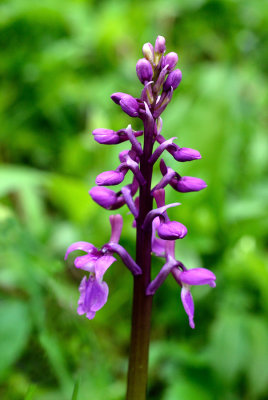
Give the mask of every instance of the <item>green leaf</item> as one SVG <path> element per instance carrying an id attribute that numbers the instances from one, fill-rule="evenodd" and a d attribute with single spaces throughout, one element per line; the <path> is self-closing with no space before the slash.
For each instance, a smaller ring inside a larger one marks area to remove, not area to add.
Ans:
<path id="1" fill-rule="evenodd" d="M 72 397 L 72 400 L 78 400 L 79 383 L 79 381 L 76 381 L 75 385 L 74 386 Z"/>
<path id="2" fill-rule="evenodd" d="M 248 322 L 250 341 L 250 355 L 249 359 L 250 361 L 247 366 L 247 373 L 248 375 L 251 393 L 255 395 L 261 394 L 268 389 L 268 370 L 267 366 L 268 348 L 268 342 L 267 338 L 268 326 L 267 322 L 265 320 L 258 317 L 252 317 L 246 322 Z"/>
<path id="3" fill-rule="evenodd" d="M 27 343 L 28 337 L 30 332 L 31 324 L 27 305 L 25 303 L 13 300 L 7 300 L 0 303 L 0 355 L 1 353 L 0 362 L 0 378 L 2 378 L 5 372 L 20 355 Z"/>

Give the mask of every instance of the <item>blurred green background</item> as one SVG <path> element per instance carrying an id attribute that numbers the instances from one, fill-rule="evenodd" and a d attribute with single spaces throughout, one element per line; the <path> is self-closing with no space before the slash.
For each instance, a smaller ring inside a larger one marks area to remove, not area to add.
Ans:
<path id="1" fill-rule="evenodd" d="M 87 194 L 98 173 L 118 166 L 118 151 L 126 148 L 126 143 L 116 147 L 98 145 L 90 133 L 98 126 L 117 130 L 132 122 L 137 129 L 140 121 L 132 121 L 108 98 L 112 92 L 123 91 L 138 97 L 142 87 L 135 74 L 136 60 L 142 57 L 141 46 L 160 34 L 166 37 L 168 51 L 178 51 L 183 80 L 163 116 L 165 137 L 178 136 L 178 145 L 199 149 L 203 160 L 178 165 L 169 155 L 164 156 L 169 165 L 186 175 L 199 176 L 207 181 L 209 187 L 201 193 L 180 194 L 168 189 L 167 201 L 180 201 L 183 205 L 177 210 L 170 210 L 170 215 L 188 226 L 188 236 L 176 246 L 177 257 L 189 267 L 209 267 L 217 274 L 217 288 L 193 287 L 196 310 L 196 330 L 191 330 L 181 303 L 179 288 L 170 276 L 154 298 L 148 400 L 239 400 L 268 399 L 268 245 L 267 114 L 267 90 L 268 44 L 267 40 L 268 2 L 264 0 L 196 0 L 100 1 L 88 0 L 42 1 L 10 0 L 0 2 L 1 81 L 0 100 L 1 165 L 0 170 L 0 295 L 0 399 L 5 400 L 71 400 L 75 382 L 79 400 L 123 400 L 125 391 L 130 325 L 132 277 L 119 261 L 107 271 L 105 278 L 110 288 L 109 301 L 92 322 L 77 315 L 78 286 L 84 272 L 73 269 L 72 256 L 65 264 L 63 257 L 67 246 L 74 241 L 85 240 L 100 246 L 109 239 L 108 213 L 97 206 Z M 121 243 L 134 255 L 135 233 L 131 225 L 132 219 L 125 206 L 121 211 L 125 221 Z M 162 260 L 153 258 L 153 276 L 160 269 Z"/>

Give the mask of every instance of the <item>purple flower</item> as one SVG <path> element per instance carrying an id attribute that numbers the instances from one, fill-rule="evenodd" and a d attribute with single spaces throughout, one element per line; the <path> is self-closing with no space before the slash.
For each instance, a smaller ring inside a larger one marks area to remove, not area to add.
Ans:
<path id="1" fill-rule="evenodd" d="M 153 189 L 153 191 L 157 189 L 162 188 L 169 184 L 176 190 L 180 192 L 188 192 L 199 191 L 207 187 L 207 184 L 203 180 L 199 178 L 184 176 L 183 178 L 169 167 L 167 167 L 163 159 L 161 159 L 160 164 L 160 169 L 163 177 L 159 184 Z"/>
<path id="2" fill-rule="evenodd" d="M 68 248 L 64 259 L 66 260 L 70 252 L 77 250 L 82 250 L 88 253 L 86 255 L 77 257 L 74 261 L 75 267 L 89 272 L 90 274 L 88 280 L 85 276 L 82 280 L 79 289 L 80 293 L 80 297 L 78 301 L 78 307 L 77 311 L 79 315 L 85 314 L 88 319 L 94 318 L 96 312 L 106 303 L 108 295 L 108 287 L 106 283 L 102 281 L 103 275 L 110 266 L 116 260 L 112 255 L 104 254 L 91 244 L 86 242 L 76 242 Z"/>
<path id="3" fill-rule="evenodd" d="M 88 319 L 94 318 L 96 311 L 103 307 L 107 300 L 109 290 L 107 284 L 103 280 L 103 276 L 106 271 L 116 260 L 111 253 L 117 252 L 129 270 L 135 275 L 141 274 L 141 270 L 124 248 L 118 244 L 122 230 L 123 220 L 121 215 L 110 215 L 111 233 L 110 241 L 99 250 L 91 243 L 81 241 L 74 243 L 68 247 L 65 256 L 65 261 L 70 253 L 71 252 L 77 250 L 82 250 L 88 254 L 76 257 L 74 261 L 75 267 L 89 272 L 89 278 L 84 277 L 81 282 L 79 289 L 80 293 L 80 297 L 78 301 L 78 307 L 77 311 L 79 315 L 85 314 Z"/>
<path id="4" fill-rule="evenodd" d="M 172 268 L 171 272 L 173 276 L 182 288 L 181 293 L 181 298 L 183 306 L 189 318 L 189 323 L 191 328 L 195 328 L 194 319 L 193 321 L 194 315 L 194 304 L 192 296 L 190 289 L 191 285 L 202 285 L 207 284 L 212 287 L 216 287 L 216 282 L 215 284 L 216 277 L 213 272 L 207 269 L 203 268 L 198 268 L 187 270 L 184 266 L 182 271 L 177 268 Z"/>

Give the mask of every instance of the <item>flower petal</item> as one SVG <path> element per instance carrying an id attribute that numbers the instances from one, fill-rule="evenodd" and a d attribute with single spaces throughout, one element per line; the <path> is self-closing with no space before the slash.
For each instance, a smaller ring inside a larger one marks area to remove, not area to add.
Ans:
<path id="1" fill-rule="evenodd" d="M 77 250 L 81 250 L 89 253 L 93 251 L 93 250 L 97 250 L 95 246 L 90 243 L 82 241 L 78 241 L 80 242 L 76 242 L 69 246 L 67 250 L 64 258 L 65 260 L 67 259 L 70 252 Z"/>
<path id="2" fill-rule="evenodd" d="M 100 282 L 102 279 L 104 274 L 111 264 L 116 261 L 116 258 L 111 255 L 104 255 L 98 259 L 95 265 L 95 270 L 96 280 Z"/>
<path id="3" fill-rule="evenodd" d="M 189 324 L 192 329 L 196 328 L 195 327 L 194 320 L 193 321 L 194 315 L 194 304 L 192 296 L 190 290 L 187 286 L 183 286 L 181 292 L 181 298 L 184 309 L 189 318 Z"/>
<path id="4" fill-rule="evenodd" d="M 75 258 L 74 263 L 75 267 L 90 272 L 95 272 L 95 266 L 96 262 L 99 258 L 101 253 L 99 252 L 95 252 L 100 254 L 89 254 L 81 256 Z"/>
<path id="5" fill-rule="evenodd" d="M 215 274 L 211 271 L 207 269 L 203 268 L 195 268 L 193 269 L 187 270 L 181 272 L 180 277 L 181 282 L 182 282 L 189 285 L 202 285 L 207 284 L 211 286 L 211 287 L 215 287 L 216 283 L 215 282 L 216 278 Z"/>
<path id="6" fill-rule="evenodd" d="M 169 222 L 161 223 L 157 229 L 158 233 L 158 234 L 161 239 L 170 240 L 181 239 L 185 237 L 187 233 L 187 229 L 182 223 L 175 221 L 167 221 Z"/>

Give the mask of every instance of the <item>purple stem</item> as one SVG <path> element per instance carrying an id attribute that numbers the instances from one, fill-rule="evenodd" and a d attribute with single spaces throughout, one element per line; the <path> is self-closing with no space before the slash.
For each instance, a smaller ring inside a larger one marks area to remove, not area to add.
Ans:
<path id="1" fill-rule="evenodd" d="M 151 228 L 144 230 L 142 228 L 146 215 L 152 210 L 153 199 L 151 193 L 152 166 L 148 161 L 152 154 L 153 144 L 153 139 L 154 121 L 148 110 L 147 104 L 145 103 L 146 114 L 143 119 L 144 125 L 144 144 L 143 153 L 140 158 L 140 171 L 145 180 L 145 184 L 140 186 L 139 203 L 139 214 L 137 218 L 136 257 L 136 263 L 142 268 L 143 274 L 134 277 L 134 287 L 132 313 L 131 341 L 129 359 L 127 394 L 126 400 L 145 400 L 148 374 L 148 359 L 149 349 L 152 297 L 146 295 L 146 289 L 150 282 L 151 276 L 151 238 L 152 232 Z"/>

